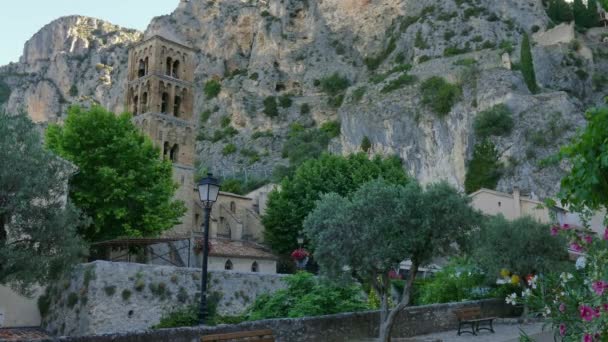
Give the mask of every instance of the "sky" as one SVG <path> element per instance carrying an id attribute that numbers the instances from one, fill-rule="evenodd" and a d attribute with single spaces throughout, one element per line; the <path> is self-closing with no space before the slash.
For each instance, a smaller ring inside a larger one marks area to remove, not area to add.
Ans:
<path id="1" fill-rule="evenodd" d="M 169 14 L 179 5 L 179 0 L 48 0 L 3 0 L 2 9 L 0 13 L 0 65 L 4 65 L 10 62 L 16 62 L 22 54 L 24 43 L 45 25 L 60 17 L 70 15 L 81 15 L 99 18 L 120 26 L 137 29 L 143 31 L 154 16 Z"/>

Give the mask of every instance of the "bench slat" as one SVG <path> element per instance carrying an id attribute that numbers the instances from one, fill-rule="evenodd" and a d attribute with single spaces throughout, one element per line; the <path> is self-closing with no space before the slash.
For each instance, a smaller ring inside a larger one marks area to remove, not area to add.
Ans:
<path id="1" fill-rule="evenodd" d="M 240 332 L 221 334 L 208 335 L 201 338 L 201 341 L 205 342 L 206 341 L 223 341 L 233 339 L 243 338 L 250 337 L 262 337 L 271 336 L 271 340 L 267 342 L 271 342 L 275 339 L 272 337 L 273 333 L 271 329 L 264 330 L 250 331 L 244 332 Z M 266 342 L 268 340 L 257 340 Z"/>

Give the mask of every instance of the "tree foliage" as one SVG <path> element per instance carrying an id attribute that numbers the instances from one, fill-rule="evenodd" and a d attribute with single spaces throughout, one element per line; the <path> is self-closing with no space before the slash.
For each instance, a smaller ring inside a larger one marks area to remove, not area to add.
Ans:
<path id="1" fill-rule="evenodd" d="M 173 195 L 177 187 L 172 178 L 172 166 L 170 161 L 160 159 L 159 150 L 131 123 L 129 113 L 117 116 L 98 106 L 86 111 L 78 107 L 71 107 L 63 127 L 52 124 L 47 131 L 47 143 L 50 148 L 61 156 L 72 162 L 79 168 L 79 172 L 73 177 L 70 188 L 70 197 L 77 206 L 93 219 L 93 224 L 80 232 L 89 241 L 97 241 L 111 239 L 123 236 L 156 236 L 178 223 L 185 210 L 182 202 L 173 200 Z"/>
<path id="2" fill-rule="evenodd" d="M 306 161 L 297 169 L 292 177 L 284 178 L 279 189 L 270 192 L 266 213 L 263 218 L 266 240 L 275 252 L 285 255 L 297 248 L 296 238 L 301 230 L 303 220 L 314 207 L 316 201 L 325 193 L 335 192 L 341 195 L 348 195 L 353 192 L 361 185 L 367 181 L 381 177 L 387 181 L 398 184 L 405 184 L 408 180 L 399 160 L 395 158 L 382 159 L 378 156 L 371 160 L 364 154 L 356 154 L 346 157 L 324 154 L 320 158 Z"/>
<path id="3" fill-rule="evenodd" d="M 381 341 L 388 341 L 396 314 L 409 304 L 412 286 L 419 266 L 426 265 L 434 258 L 453 252 L 455 245 L 464 240 L 467 234 L 478 222 L 480 215 L 468 205 L 470 199 L 445 183 L 433 184 L 424 189 L 414 181 L 404 186 L 391 184 L 383 180 L 372 180 L 355 191 L 350 198 L 334 193 L 324 195 L 304 222 L 305 233 L 315 247 L 314 256 L 318 262 L 322 273 L 335 280 L 354 278 L 363 283 L 371 284 L 381 300 Z M 412 264 L 400 301 L 389 314 L 388 299 L 390 288 L 389 272 L 408 258 Z"/>
<path id="4" fill-rule="evenodd" d="M 551 20 L 557 23 L 565 22 L 569 22 L 573 20 L 574 16 L 572 10 L 572 6 L 564 0 L 548 0 L 547 13 Z"/>
<path id="5" fill-rule="evenodd" d="M 258 296 L 253 304 L 247 311 L 246 316 L 247 320 L 256 320 L 288 317 L 293 318 L 325 315 L 346 312 L 362 311 L 368 309 L 367 303 L 360 285 L 351 284 L 347 286 L 338 286 L 316 278 L 312 274 L 305 272 L 300 272 L 285 278 L 287 289 L 278 290 L 272 294 L 265 294 Z"/>
<path id="6" fill-rule="evenodd" d="M 420 88 L 422 95 L 422 103 L 427 106 L 437 114 L 442 117 L 448 114 L 460 96 L 461 92 L 461 88 L 457 85 L 449 83 L 442 77 L 435 76 L 428 79 L 422 83 Z"/>
<path id="7" fill-rule="evenodd" d="M 206 99 L 211 99 L 217 97 L 221 91 L 221 84 L 218 80 L 212 79 L 206 82 L 203 90 L 206 96 Z"/>
<path id="8" fill-rule="evenodd" d="M 464 186 L 467 193 L 472 193 L 482 188 L 495 189 L 502 174 L 502 165 L 499 159 L 499 155 L 494 144 L 488 140 L 483 140 L 475 145 L 472 159 L 468 163 Z"/>
<path id="9" fill-rule="evenodd" d="M 73 166 L 44 149 L 37 129 L 25 114 L 13 116 L 0 113 L 0 193 L 0 284 L 9 284 L 24 293 L 28 293 L 32 285 L 44 285 L 56 279 L 71 265 L 79 261 L 86 251 L 85 245 L 76 233 L 77 227 L 83 227 L 87 224 L 77 209 L 64 198 L 68 178 L 75 171 Z"/>
<path id="10" fill-rule="evenodd" d="M 473 243 L 472 257 L 489 275 L 498 277 L 500 270 L 505 269 L 521 277 L 531 274 L 557 272 L 564 267 L 568 259 L 567 245 L 565 239 L 551 238 L 549 226 L 538 222 L 530 217 L 524 217 L 510 222 L 501 216 L 490 217 L 472 239 Z"/>
<path id="11" fill-rule="evenodd" d="M 529 37 L 525 32 L 522 39 L 520 55 L 521 70 L 526 84 L 531 93 L 536 93 L 539 91 L 536 81 L 534 66 Z"/>
<path id="12" fill-rule="evenodd" d="M 480 113 L 475 117 L 473 126 L 476 136 L 481 139 L 491 136 L 505 136 L 510 134 L 514 124 L 511 111 L 505 104 L 498 104 Z"/>
<path id="13" fill-rule="evenodd" d="M 608 208 L 608 151 L 606 142 L 608 141 L 608 107 L 589 110 L 586 114 L 587 126 L 577 134 L 569 145 L 562 147 L 557 158 L 566 161 L 571 165 L 571 171 L 562 179 L 560 192 L 558 196 L 563 202 L 580 209 L 587 208 L 593 209 Z"/>

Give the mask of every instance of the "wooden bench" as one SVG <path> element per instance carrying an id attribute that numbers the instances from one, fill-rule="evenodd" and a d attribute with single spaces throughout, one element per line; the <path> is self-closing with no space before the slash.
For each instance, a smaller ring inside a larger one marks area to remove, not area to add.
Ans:
<path id="1" fill-rule="evenodd" d="M 226 333 L 222 334 L 216 334 L 204 336 L 201 339 L 202 342 L 228 342 L 226 341 L 235 342 L 245 341 L 260 342 L 274 342 L 275 340 L 272 330 L 266 329 L 267 330 L 262 330 L 243 332 Z"/>
<path id="2" fill-rule="evenodd" d="M 481 313 L 481 308 L 478 306 L 475 307 L 465 308 L 457 310 L 454 312 L 458 319 L 459 323 L 458 331 L 458 335 L 461 335 L 461 333 L 470 333 L 475 336 L 481 330 L 486 330 L 490 331 L 494 334 L 493 322 L 497 317 L 483 317 Z M 461 328 L 468 325 L 472 328 L 470 331 L 466 330 L 462 331 Z M 479 326 L 484 323 L 487 326 Z"/>

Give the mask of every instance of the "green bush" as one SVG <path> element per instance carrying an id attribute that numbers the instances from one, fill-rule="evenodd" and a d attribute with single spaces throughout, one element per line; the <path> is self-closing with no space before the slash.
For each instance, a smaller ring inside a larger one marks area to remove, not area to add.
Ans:
<path id="1" fill-rule="evenodd" d="M 203 89 L 204 93 L 205 94 L 207 99 L 211 99 L 214 98 L 220 93 L 221 89 L 221 85 L 219 81 L 212 79 L 206 82 Z"/>
<path id="2" fill-rule="evenodd" d="M 474 148 L 473 157 L 468 165 L 465 177 L 465 184 L 464 184 L 466 193 L 472 193 L 482 188 L 495 189 L 498 182 L 502 174 L 502 165 L 499 160 L 499 154 L 494 144 L 487 139 L 476 144 Z"/>
<path id="3" fill-rule="evenodd" d="M 307 103 L 303 103 L 300 107 L 300 114 L 303 115 L 309 114 L 311 110 L 310 105 Z"/>
<path id="4" fill-rule="evenodd" d="M 77 294 L 74 292 L 72 292 L 68 294 L 66 305 L 67 303 L 68 308 L 72 308 L 77 304 L 79 299 Z"/>
<path id="5" fill-rule="evenodd" d="M 277 101 L 276 97 L 272 96 L 269 96 L 265 98 L 263 102 L 264 108 L 263 112 L 268 116 L 272 118 L 278 116 L 279 113 L 278 108 Z"/>
<path id="6" fill-rule="evenodd" d="M 49 312 L 51 304 L 51 298 L 49 289 L 48 287 L 44 294 L 39 297 L 37 301 L 37 304 L 41 317 L 45 317 Z"/>
<path id="7" fill-rule="evenodd" d="M 415 39 L 414 46 L 419 49 L 426 49 L 429 47 L 427 43 L 422 34 L 421 30 L 418 30 L 416 34 Z"/>
<path id="8" fill-rule="evenodd" d="M 461 88 L 457 85 L 450 84 L 441 77 L 435 76 L 428 79 L 422 83 L 420 88 L 422 95 L 422 103 L 427 106 L 437 114 L 442 117 L 448 114 L 451 110 L 453 106 L 459 99 L 461 92 Z"/>
<path id="9" fill-rule="evenodd" d="M 402 74 L 397 78 L 392 80 L 385 86 L 381 89 L 381 93 L 388 93 L 403 87 L 405 85 L 410 85 L 416 82 L 417 78 L 418 77 L 406 74 Z"/>
<path id="10" fill-rule="evenodd" d="M 419 295 L 417 304 L 422 305 L 440 303 L 457 302 L 487 298 L 491 297 L 492 293 L 489 288 L 485 286 L 486 281 L 486 277 L 480 269 L 469 261 L 464 259 L 456 259 L 448 264 L 440 271 L 434 274 L 432 278 L 419 287 Z"/>
<path id="11" fill-rule="evenodd" d="M 361 148 L 364 152 L 368 152 L 371 149 L 372 145 L 370 139 L 366 136 L 364 136 L 361 143 Z"/>
<path id="12" fill-rule="evenodd" d="M 78 92 L 78 88 L 74 85 L 73 84 L 70 88 L 69 92 L 70 96 L 74 97 L 78 96 L 79 90 Z"/>
<path id="13" fill-rule="evenodd" d="M 210 117 L 212 113 L 210 110 L 205 110 L 207 111 L 203 111 L 200 116 L 200 121 L 202 127 L 203 125 L 203 124 L 207 122 Z"/>
<path id="14" fill-rule="evenodd" d="M 445 48 L 443 53 L 444 57 L 448 57 L 466 53 L 470 52 L 470 49 L 468 48 L 459 48 L 455 46 L 449 46 Z"/>
<path id="15" fill-rule="evenodd" d="M 536 82 L 536 78 L 534 68 L 533 60 L 530 43 L 528 35 L 524 33 L 522 41 L 521 49 L 520 62 L 520 68 L 522 72 L 525 82 L 529 90 L 533 93 L 537 93 L 539 89 Z"/>
<path id="16" fill-rule="evenodd" d="M 232 143 L 228 143 L 230 144 L 225 145 L 223 149 L 222 150 L 222 154 L 225 156 L 235 153 L 237 149 L 236 147 L 237 146 Z"/>
<path id="17" fill-rule="evenodd" d="M 290 108 L 293 102 L 290 94 L 285 94 L 287 95 L 281 95 L 283 96 L 279 97 L 279 105 L 284 108 Z"/>
<path id="18" fill-rule="evenodd" d="M 338 137 L 340 134 L 341 130 L 341 126 L 339 121 L 330 121 L 323 123 L 320 128 L 320 130 L 326 133 L 331 138 Z"/>
<path id="19" fill-rule="evenodd" d="M 352 96 L 353 100 L 356 102 L 362 101 L 361 100 L 365 94 L 367 89 L 365 86 L 361 86 L 353 91 Z"/>
<path id="20" fill-rule="evenodd" d="M 227 178 L 222 180 L 222 191 L 228 192 L 240 195 L 244 195 L 269 183 L 269 179 L 265 179 L 247 178 L 247 180 L 236 178 Z"/>
<path id="21" fill-rule="evenodd" d="M 255 301 L 245 314 L 247 320 L 251 321 L 265 319 L 287 317 L 291 318 L 334 314 L 344 312 L 354 312 L 368 309 L 367 303 L 364 297 L 362 288 L 358 285 L 338 286 L 324 282 L 315 278 L 312 274 L 305 272 L 300 273 L 286 277 L 287 289 L 279 290 L 270 295 L 266 294 L 257 297 Z"/>
<path id="22" fill-rule="evenodd" d="M 253 80 L 255 80 L 253 81 L 258 80 L 259 76 L 260 75 L 256 72 L 252 73 L 249 77 L 249 79 Z"/>
<path id="23" fill-rule="evenodd" d="M 11 89 L 10 88 L 4 81 L 0 79 L 0 104 L 7 102 L 9 98 L 11 93 Z"/>
<path id="24" fill-rule="evenodd" d="M 220 123 L 222 128 L 225 128 L 229 126 L 231 122 L 231 120 L 230 116 L 226 115 L 227 116 L 222 117 Z"/>
<path id="25" fill-rule="evenodd" d="M 129 300 L 132 294 L 132 292 L 130 290 L 126 289 L 124 289 L 121 295 L 123 300 L 125 301 Z"/>
<path id="26" fill-rule="evenodd" d="M 324 78 L 320 80 L 320 84 L 322 91 L 331 96 L 335 96 L 341 93 L 349 87 L 350 83 L 349 79 L 342 76 L 336 72 L 330 76 Z"/>
<path id="27" fill-rule="evenodd" d="M 268 130 L 266 131 L 257 131 L 252 134 L 252 139 L 256 139 L 264 137 L 268 137 L 273 138 L 274 136 L 273 132 L 272 130 Z"/>
<path id="28" fill-rule="evenodd" d="M 368 57 L 364 58 L 364 63 L 369 70 L 376 70 L 396 48 L 396 39 L 393 37 L 391 37 L 388 42 L 387 46 L 376 56 Z"/>
<path id="29" fill-rule="evenodd" d="M 160 322 L 156 325 L 152 327 L 153 329 L 172 328 L 178 327 L 193 326 L 198 325 L 199 319 L 198 315 L 199 313 L 199 306 L 195 304 L 169 313 L 169 314 L 162 316 Z"/>
<path id="30" fill-rule="evenodd" d="M 329 106 L 333 107 L 334 108 L 339 108 L 342 104 L 344 100 L 344 94 L 340 94 L 338 95 L 329 97 L 327 102 Z"/>
<path id="31" fill-rule="evenodd" d="M 475 117 L 473 125 L 476 136 L 481 139 L 491 136 L 505 136 L 511 133 L 514 124 L 511 112 L 507 106 L 503 104 L 498 104 L 480 113 Z"/>
<path id="32" fill-rule="evenodd" d="M 103 288 L 107 296 L 113 296 L 115 294 L 116 290 L 116 286 L 107 286 Z"/>

